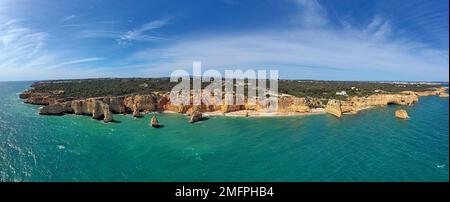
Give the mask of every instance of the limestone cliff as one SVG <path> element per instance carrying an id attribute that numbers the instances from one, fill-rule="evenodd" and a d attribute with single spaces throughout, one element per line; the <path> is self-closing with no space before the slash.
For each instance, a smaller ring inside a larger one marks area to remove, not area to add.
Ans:
<path id="1" fill-rule="evenodd" d="M 281 112 L 302 112 L 300 113 L 310 112 L 310 108 L 308 103 L 307 102 L 306 98 L 301 98 L 290 96 L 283 96 L 285 97 L 280 97 L 278 100 L 278 111 Z"/>
<path id="2" fill-rule="evenodd" d="M 110 108 L 108 104 L 99 99 L 95 99 L 91 98 L 92 99 L 80 100 L 69 101 L 58 103 L 50 104 L 41 108 L 39 113 L 46 115 L 61 115 L 67 113 L 73 113 L 79 115 L 91 115 L 95 119 L 102 119 L 106 122 L 111 122 L 113 119 L 112 114 Z"/>
<path id="3" fill-rule="evenodd" d="M 330 100 L 329 100 L 326 106 L 325 110 L 326 112 L 336 116 L 339 117 L 341 117 L 342 116 L 341 101 L 332 99 Z"/>
<path id="4" fill-rule="evenodd" d="M 64 110 L 63 105 L 64 104 L 58 103 L 55 104 L 41 107 L 39 111 L 39 114 L 44 115 L 62 115 L 64 114 Z"/>
<path id="5" fill-rule="evenodd" d="M 359 111 L 366 108 L 370 107 L 381 106 L 386 106 L 390 104 L 407 105 L 411 105 L 418 102 L 418 96 L 413 93 L 402 93 L 400 94 L 377 94 L 371 95 L 367 97 L 353 97 L 346 100 L 345 101 L 335 100 L 332 99 L 328 101 L 325 111 L 338 117 L 341 117 L 343 113 L 351 113 L 355 114 Z"/>
<path id="6" fill-rule="evenodd" d="M 169 93 L 161 93 L 157 92 L 149 94 L 143 95 L 110 96 L 81 99 L 70 98 L 56 99 L 51 96 L 62 92 L 58 91 L 39 92 L 31 91 L 25 91 L 19 96 L 27 103 L 42 105 L 47 105 L 40 109 L 39 113 L 47 115 L 58 115 L 67 114 L 88 115 L 95 119 L 103 119 L 106 123 L 113 120 L 112 113 L 127 114 L 132 114 L 137 117 L 144 113 L 159 111 L 171 111 L 191 115 L 191 118 L 201 117 L 199 114 L 206 112 L 213 112 L 226 113 L 243 110 L 250 111 L 265 112 L 272 105 L 269 101 L 253 103 L 248 103 L 246 99 L 244 104 L 240 105 L 228 105 L 221 101 L 214 99 L 202 102 L 201 106 L 195 107 L 191 105 L 174 105 L 170 100 Z M 404 91 L 400 93 L 390 94 L 375 94 L 365 97 L 351 97 L 344 100 L 329 99 L 325 106 L 319 98 L 304 98 L 287 95 L 278 95 L 278 113 L 308 113 L 317 108 L 325 107 L 325 112 L 340 117 L 345 113 L 351 113 L 355 114 L 359 111 L 369 107 L 380 106 L 385 106 L 390 104 L 407 105 L 411 105 L 417 102 L 420 96 L 438 95 L 442 97 L 449 96 L 446 92 L 446 88 L 438 88 L 433 90 L 417 92 L 411 91 Z M 208 92 L 202 92 L 203 96 L 208 96 Z M 196 116 L 193 116 L 195 112 Z"/>

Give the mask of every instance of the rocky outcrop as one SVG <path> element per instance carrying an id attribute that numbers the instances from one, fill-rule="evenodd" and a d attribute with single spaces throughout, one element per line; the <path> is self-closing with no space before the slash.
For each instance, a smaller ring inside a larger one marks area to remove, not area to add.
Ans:
<path id="1" fill-rule="evenodd" d="M 160 127 L 159 122 L 156 116 L 154 116 L 152 117 L 150 122 L 151 126 L 156 128 Z"/>
<path id="2" fill-rule="evenodd" d="M 116 97 L 107 97 L 103 98 L 103 102 L 109 105 L 110 111 L 116 113 L 122 114 L 126 113 L 126 109 L 124 103 L 124 97 L 122 96 L 118 96 Z"/>
<path id="3" fill-rule="evenodd" d="M 445 92 L 440 92 L 439 95 L 439 97 L 449 97 L 449 94 Z"/>
<path id="4" fill-rule="evenodd" d="M 441 96 L 442 94 L 444 98 L 446 93 L 448 95 L 445 91 L 449 88 L 447 87 L 441 87 L 437 88 L 433 89 L 435 90 L 421 91 L 404 91 L 401 93 L 414 94 L 418 96 L 432 96 L 436 95 Z"/>
<path id="5" fill-rule="evenodd" d="M 25 104 L 26 103 L 38 105 L 46 105 L 53 104 L 57 102 L 57 99 L 51 96 L 63 93 L 63 91 L 56 90 L 50 91 L 33 91 L 27 90 L 29 91 L 25 91 L 18 96 L 22 99 L 24 99 Z"/>
<path id="6" fill-rule="evenodd" d="M 332 99 L 330 100 L 329 100 L 326 106 L 325 110 L 326 112 L 338 117 L 340 117 L 342 116 L 341 101 Z"/>
<path id="7" fill-rule="evenodd" d="M 190 117 L 190 122 L 194 122 L 202 119 L 202 113 L 207 112 L 226 113 L 245 110 L 248 116 L 248 111 L 267 112 L 273 103 L 267 100 L 254 103 L 249 103 L 246 97 L 243 99 L 247 102 L 241 105 L 233 104 L 229 105 L 224 103 L 224 101 L 216 100 L 209 92 L 202 92 L 203 96 L 211 96 L 211 100 L 202 100 L 201 106 L 183 105 L 175 105 L 170 102 L 169 93 L 154 93 L 143 95 L 109 96 L 83 99 L 67 98 L 63 98 L 55 99 L 52 95 L 64 93 L 61 91 L 50 91 L 46 92 L 38 91 L 26 91 L 19 95 L 27 103 L 42 105 L 47 105 L 40 109 L 39 113 L 47 115 L 59 115 L 69 113 L 81 115 L 88 115 L 95 119 L 102 119 L 106 122 L 113 121 L 113 113 L 127 114 L 131 114 L 135 117 L 140 117 L 142 113 L 158 111 L 171 111 L 181 113 L 187 113 Z M 278 105 L 277 112 L 284 113 L 307 113 L 311 112 L 315 109 L 325 107 L 324 111 L 340 118 L 343 114 L 350 113 L 355 114 L 364 109 L 376 106 L 384 106 L 392 104 L 405 105 L 412 105 L 418 101 L 419 96 L 438 95 L 442 97 L 449 96 L 446 92 L 447 88 L 437 88 L 433 90 L 417 92 L 411 91 L 404 91 L 400 93 L 392 94 L 375 94 L 365 97 L 350 97 L 345 100 L 329 99 L 325 106 L 320 99 L 311 97 L 303 98 L 283 94 L 278 97 Z"/>
<path id="8" fill-rule="evenodd" d="M 138 118 L 142 117 L 142 115 L 140 111 L 137 106 L 137 104 L 133 104 L 132 111 L 132 116 L 136 118 Z"/>
<path id="9" fill-rule="evenodd" d="M 339 100 L 335 100 L 333 99 L 329 100 L 326 106 L 325 111 L 338 117 L 341 117 L 343 113 L 351 113 L 355 114 L 359 111 L 365 109 L 369 107 L 382 106 L 386 106 L 390 104 L 407 105 L 411 105 L 418 102 L 418 96 L 413 93 L 404 93 L 400 94 L 377 94 L 371 95 L 367 97 L 353 97 L 343 101 Z"/>
<path id="10" fill-rule="evenodd" d="M 63 104 L 57 103 L 55 104 L 49 105 L 41 107 L 39 111 L 39 114 L 44 115 L 63 115 L 65 111 L 64 110 Z"/>
<path id="11" fill-rule="evenodd" d="M 395 111 L 395 115 L 397 118 L 404 119 L 408 119 L 409 117 L 406 111 L 407 110 L 399 109 L 401 110 L 397 110 Z"/>
<path id="12" fill-rule="evenodd" d="M 194 123 L 202 120 L 203 118 L 202 113 L 199 111 L 194 111 L 190 116 L 190 117 L 189 123 Z"/>
<path id="13" fill-rule="evenodd" d="M 306 98 L 300 98 L 292 96 L 283 96 L 278 99 L 278 111 L 281 112 L 298 112 L 303 113 L 310 112 L 310 108 Z"/>
<path id="14" fill-rule="evenodd" d="M 108 122 L 109 122 L 113 121 L 113 117 L 111 112 L 110 110 L 110 106 L 107 104 L 102 102 L 101 104 L 100 104 L 103 115 L 103 121 L 107 123 Z"/>
<path id="15" fill-rule="evenodd" d="M 88 99 L 86 100 L 79 100 L 69 101 L 61 103 L 50 104 L 41 108 L 40 110 L 40 114 L 49 115 L 61 115 L 67 113 L 73 113 L 79 115 L 91 115 L 95 119 L 103 120 L 106 122 L 112 122 L 113 118 L 109 105 L 98 99 Z"/>

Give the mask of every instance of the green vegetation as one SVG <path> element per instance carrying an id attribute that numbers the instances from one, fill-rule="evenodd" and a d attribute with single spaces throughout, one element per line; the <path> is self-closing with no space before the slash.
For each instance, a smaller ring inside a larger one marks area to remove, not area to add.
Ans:
<path id="1" fill-rule="evenodd" d="M 154 92 L 169 92 L 178 82 L 170 82 L 169 78 L 106 78 L 104 79 L 61 80 L 45 81 L 37 82 L 32 85 L 35 91 L 56 91 L 60 90 L 64 92 L 52 95 L 57 98 L 81 98 L 105 96 L 112 96 L 136 94 L 148 94 Z M 279 88 L 279 93 L 283 93 L 293 95 L 299 97 L 311 97 L 327 99 L 333 98 L 338 99 L 343 99 L 347 96 L 341 95 L 335 93 L 343 91 L 349 96 L 365 96 L 377 93 L 395 93 L 408 90 L 419 91 L 429 90 L 430 88 L 439 86 L 438 84 L 416 83 L 371 82 L 341 81 L 299 80 L 279 80 L 278 84 Z M 201 87 L 205 87 L 209 83 L 203 83 Z M 245 91 L 248 90 L 246 85 Z M 266 83 L 269 87 L 269 82 Z"/>
<path id="2" fill-rule="evenodd" d="M 440 86 L 440 84 L 418 83 L 404 83 L 382 82 L 372 82 L 350 81 L 331 81 L 309 80 L 280 80 L 278 84 L 280 93 L 284 93 L 300 97 L 312 97 L 328 99 L 332 98 L 337 99 L 342 99 L 347 96 L 339 95 L 335 93 L 344 91 L 349 96 L 366 96 L 378 93 L 397 93 L 403 91 L 423 91 L 428 90 L 431 88 Z"/>

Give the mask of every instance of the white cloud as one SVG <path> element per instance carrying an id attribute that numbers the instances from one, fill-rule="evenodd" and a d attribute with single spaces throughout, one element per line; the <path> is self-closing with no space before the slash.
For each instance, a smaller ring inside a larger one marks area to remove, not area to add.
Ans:
<path id="1" fill-rule="evenodd" d="M 299 15 L 296 20 L 297 20 L 301 23 L 300 24 L 306 27 L 318 27 L 326 25 L 328 23 L 328 19 L 326 17 L 327 13 L 325 9 L 316 1 L 318 0 L 296 0 L 300 6 Z"/>
<path id="2" fill-rule="evenodd" d="M 70 65 L 84 63 L 94 62 L 103 60 L 106 58 L 93 57 L 89 57 L 91 58 L 85 58 L 73 60 L 68 61 L 57 64 L 52 66 L 46 67 L 45 66 L 44 70 L 48 70 L 57 68 L 62 67 L 66 67 Z"/>
<path id="3" fill-rule="evenodd" d="M 64 22 L 69 21 L 77 17 L 76 15 L 71 15 L 67 16 L 61 19 L 61 22 Z"/>
<path id="4" fill-rule="evenodd" d="M 18 20 L 0 20 L 0 68 L 25 68 L 33 66 L 41 62 L 43 58 L 38 54 L 45 43 L 45 40 L 48 33 L 35 31 L 28 28 L 22 27 L 16 24 L 20 21 Z"/>
<path id="5" fill-rule="evenodd" d="M 263 32 L 248 34 L 243 33 L 239 35 L 226 35 L 203 39 L 193 39 L 165 48 L 142 51 L 133 56 L 135 60 L 149 61 L 149 68 L 147 72 L 160 72 L 169 75 L 171 70 L 181 68 L 190 69 L 193 61 L 201 60 L 207 67 L 223 69 L 232 68 L 272 68 L 279 69 L 281 76 L 292 78 L 292 74 L 297 78 L 313 78 L 318 79 L 326 77 L 330 79 L 349 78 L 361 80 L 368 79 L 390 80 L 397 76 L 399 80 L 421 78 L 425 80 L 436 78 L 448 81 L 448 52 L 425 47 L 421 44 L 404 42 L 400 40 L 383 42 L 371 40 L 379 35 L 381 29 L 368 36 L 366 30 L 348 30 L 344 31 L 328 29 L 298 30 L 280 32 Z M 371 72 L 379 73 L 381 75 L 372 75 Z"/>
<path id="6" fill-rule="evenodd" d="M 105 38 L 112 39 L 116 40 L 119 44 L 126 44 L 134 42 L 149 42 L 153 41 L 166 40 L 166 38 L 160 37 L 154 34 L 149 32 L 156 30 L 168 24 L 171 18 L 164 18 L 158 20 L 150 21 L 140 26 L 128 31 L 112 30 L 84 30 L 79 32 L 76 36 L 83 38 Z M 68 26 L 84 26 L 82 25 L 76 24 L 74 25 L 65 25 Z"/>
<path id="7" fill-rule="evenodd" d="M 392 28 L 389 20 L 386 20 L 380 16 L 375 16 L 371 22 L 367 27 L 365 31 L 366 36 L 367 35 L 371 35 L 372 36 L 372 40 L 379 41 L 384 40 L 388 38 Z"/>
<path id="8" fill-rule="evenodd" d="M 56 72 L 61 73 L 60 76 L 68 75 L 67 72 L 71 72 L 67 68 L 67 66 L 77 64 L 97 61 L 104 58 L 92 57 L 77 59 L 70 59 L 70 57 L 65 57 L 57 52 L 44 49 L 45 44 L 48 37 L 48 33 L 34 30 L 20 24 L 21 20 L 14 19 L 12 20 L 0 16 L 0 80 L 21 80 L 41 78 L 47 78 Z M 62 73 L 61 69 L 65 69 L 67 73 Z"/>
<path id="9" fill-rule="evenodd" d="M 326 11 L 317 1 L 296 0 L 300 8 L 299 14 L 295 16 L 300 25 L 298 29 L 275 31 L 254 30 L 246 33 L 226 33 L 222 34 L 202 33 L 201 37 L 186 38 L 166 45 L 139 51 L 129 57 L 125 55 L 109 66 L 88 68 L 90 62 L 95 62 L 105 59 L 99 57 L 81 56 L 77 58 L 63 56 L 58 52 L 44 48 L 49 34 L 20 25 L 20 20 L 0 20 L 0 80 L 52 79 L 112 76 L 168 76 L 172 70 L 181 68 L 190 69 L 193 61 L 202 61 L 205 68 L 209 67 L 221 69 L 238 68 L 272 68 L 280 70 L 280 76 L 286 78 L 336 79 L 359 80 L 369 79 L 388 80 L 448 80 L 449 50 L 436 49 L 407 38 L 394 38 L 392 33 L 396 31 L 392 23 L 381 16 L 375 16 L 371 22 L 361 28 L 352 27 L 346 20 L 344 29 L 330 29 Z M 85 30 L 78 33 L 80 38 L 104 38 L 118 41 L 120 44 L 155 41 L 165 39 L 157 36 L 154 32 L 170 23 L 170 17 L 149 22 L 128 31 L 118 30 Z M 73 24 L 66 27 L 83 27 L 83 24 Z"/>
<path id="10" fill-rule="evenodd" d="M 120 43 L 128 43 L 134 41 L 152 41 L 164 39 L 162 37 L 158 37 L 153 35 L 147 34 L 146 33 L 152 30 L 154 30 L 162 27 L 166 25 L 170 19 L 171 18 L 164 18 L 164 19 L 147 22 L 139 27 L 129 31 L 121 35 L 118 41 Z"/>

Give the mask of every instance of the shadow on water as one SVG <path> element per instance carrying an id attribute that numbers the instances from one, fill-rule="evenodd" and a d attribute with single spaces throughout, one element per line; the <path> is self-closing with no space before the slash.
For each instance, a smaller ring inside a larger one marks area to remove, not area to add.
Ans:
<path id="1" fill-rule="evenodd" d="M 163 128 L 164 126 L 165 125 L 152 126 L 150 124 L 151 127 L 159 129 L 159 128 Z"/>

